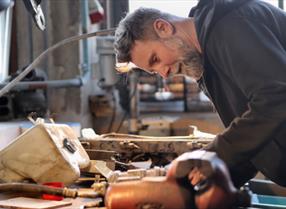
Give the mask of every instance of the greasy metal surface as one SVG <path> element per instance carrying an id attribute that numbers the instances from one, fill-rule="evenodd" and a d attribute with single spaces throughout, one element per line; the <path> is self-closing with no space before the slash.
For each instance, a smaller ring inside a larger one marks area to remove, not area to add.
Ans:
<path id="1" fill-rule="evenodd" d="M 199 149 L 205 146 L 210 143 L 213 139 L 205 138 L 197 138 L 189 136 L 190 137 L 132 137 L 134 138 L 128 137 L 120 136 L 114 137 L 112 134 L 107 136 L 102 136 L 92 139 L 81 139 L 81 142 L 83 142 L 83 146 L 87 149 L 96 150 L 101 150 L 114 151 L 118 153 L 131 153 L 129 152 L 138 153 L 172 153 L 181 154 L 188 151 Z"/>
<path id="2" fill-rule="evenodd" d="M 164 166 L 170 163 L 175 158 L 183 153 L 194 150 L 202 148 L 208 144 L 214 139 L 210 138 L 206 138 L 190 136 L 174 137 L 154 137 L 133 135 L 119 134 L 105 134 L 97 137 L 93 139 L 81 139 L 81 143 L 89 155 L 90 159 L 95 160 L 113 161 L 115 164 L 115 168 L 120 170 L 123 169 L 132 169 L 130 162 L 134 162 L 145 161 L 151 160 L 151 167 L 156 166 Z"/>

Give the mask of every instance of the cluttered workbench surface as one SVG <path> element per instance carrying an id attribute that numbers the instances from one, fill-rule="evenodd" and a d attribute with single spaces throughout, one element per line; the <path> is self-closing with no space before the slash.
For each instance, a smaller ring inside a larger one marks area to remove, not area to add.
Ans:
<path id="1" fill-rule="evenodd" d="M 50 208 L 71 209 L 81 209 L 85 208 L 98 209 L 104 209 L 104 207 L 99 207 L 99 203 L 98 199 L 86 198 L 64 198 L 64 199 L 60 201 L 48 200 L 44 200 L 39 196 L 32 195 L 20 193 L 15 193 L 7 192 L 9 193 L 4 193 L 0 194 L 0 208 L 13 208 L 17 209 L 21 208 L 32 209 L 46 209 Z"/>
<path id="2" fill-rule="evenodd" d="M 215 205 L 211 208 L 248 208 L 252 207 L 261 208 L 274 208 L 278 205 L 283 208 L 285 199 L 273 196 L 264 196 L 252 194 L 247 190 L 238 190 L 233 186 L 224 164 L 215 153 L 202 150 L 213 138 L 213 136 L 199 131 L 195 128 L 189 136 L 175 137 L 152 137 L 111 133 L 103 135 L 97 135 L 88 131 L 80 137 L 75 134 L 72 128 L 64 124 L 47 123 L 41 120 L 36 120 L 32 127 L 25 130 L 0 150 L 0 208 L 21 208 L 32 209 L 61 208 L 65 209 L 88 208 L 128 209 L 149 208 L 179 209 L 202 208 L 204 204 Z M 250 184 L 254 188 L 262 188 L 260 183 Z M 170 164 L 175 158 L 175 163 Z M 192 181 L 198 179 L 197 183 Z"/>

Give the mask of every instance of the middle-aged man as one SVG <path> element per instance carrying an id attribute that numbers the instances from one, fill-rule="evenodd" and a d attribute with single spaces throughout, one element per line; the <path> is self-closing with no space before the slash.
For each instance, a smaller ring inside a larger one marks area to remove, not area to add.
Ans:
<path id="1" fill-rule="evenodd" d="M 120 22 L 115 35 L 115 47 L 118 63 L 132 63 L 150 73 L 157 73 L 166 78 L 171 75 L 180 74 L 191 76 L 196 79 L 199 85 L 211 99 L 224 124 L 227 128 L 223 133 L 219 134 L 207 149 L 216 152 L 221 159 L 225 161 L 230 171 L 233 182 L 238 187 L 242 185 L 259 171 L 278 184 L 286 186 L 286 13 L 282 10 L 260 0 L 200 0 L 197 6 L 191 10 L 188 18 L 182 18 L 150 8 L 141 8 L 128 15 Z"/>

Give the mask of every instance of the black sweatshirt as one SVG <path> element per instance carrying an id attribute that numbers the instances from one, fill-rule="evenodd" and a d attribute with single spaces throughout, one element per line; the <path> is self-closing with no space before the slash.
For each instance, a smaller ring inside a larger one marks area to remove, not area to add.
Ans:
<path id="1" fill-rule="evenodd" d="M 280 9 L 259 0 L 201 0 L 196 7 L 192 9 L 189 16 L 194 18 L 199 41 L 202 47 L 205 71 L 203 77 L 198 81 L 200 85 L 207 93 L 211 99 L 226 128 L 224 132 L 218 135 L 209 148 L 217 152 L 220 158 L 224 159 L 230 170 L 235 183 L 238 187 L 252 176 L 252 172 L 256 169 L 275 182 L 286 187 L 286 13 Z M 234 178 L 236 172 L 245 174 L 244 180 Z M 252 169 L 247 170 L 243 165 L 247 165 Z"/>

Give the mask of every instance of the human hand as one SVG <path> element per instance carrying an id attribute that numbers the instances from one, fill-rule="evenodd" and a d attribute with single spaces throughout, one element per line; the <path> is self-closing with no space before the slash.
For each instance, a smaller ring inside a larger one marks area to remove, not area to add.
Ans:
<path id="1" fill-rule="evenodd" d="M 185 153 L 181 156 L 180 156 L 172 162 L 167 173 L 167 178 L 172 179 L 185 176 L 189 179 L 190 186 L 192 186 L 195 191 L 195 202 L 198 209 L 229 209 L 235 204 L 237 196 L 237 190 L 233 185 L 230 178 L 226 165 L 213 153 L 204 151 L 194 151 L 196 152 Z"/>

